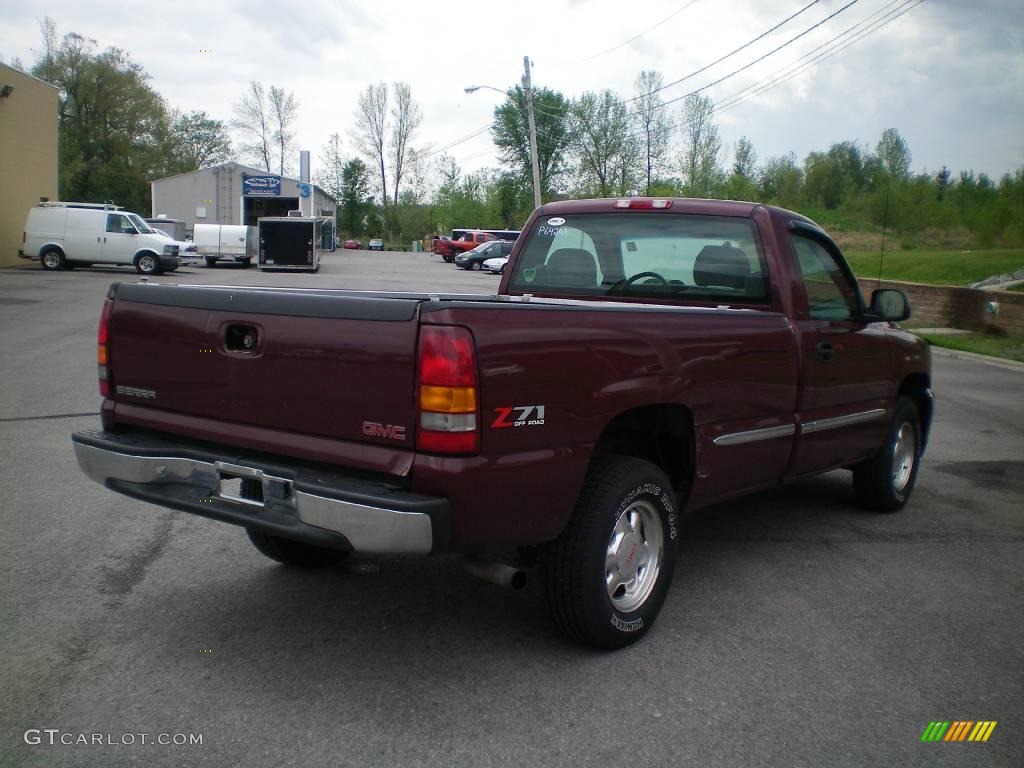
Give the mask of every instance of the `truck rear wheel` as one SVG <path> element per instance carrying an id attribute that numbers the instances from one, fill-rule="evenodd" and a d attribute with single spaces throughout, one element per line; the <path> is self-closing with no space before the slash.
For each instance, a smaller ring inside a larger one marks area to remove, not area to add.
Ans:
<path id="1" fill-rule="evenodd" d="M 854 467 L 853 473 L 854 487 L 858 503 L 865 508 L 882 512 L 894 512 L 902 508 L 910 498 L 916 479 L 921 453 L 921 434 L 919 414 L 915 402 L 907 397 L 898 397 L 894 408 L 892 421 L 886 442 L 875 457 Z"/>
<path id="2" fill-rule="evenodd" d="M 41 266 L 47 270 L 63 270 L 66 266 L 66 261 L 63 253 L 58 248 L 50 248 L 40 253 L 40 258 Z"/>
<path id="3" fill-rule="evenodd" d="M 624 647 L 640 639 L 652 626 L 663 604 L 674 570 L 678 524 L 675 496 L 668 478 L 658 467 L 644 460 L 626 457 L 610 457 L 594 462 L 570 522 L 559 538 L 544 548 L 541 563 L 546 598 L 556 626 L 567 639 L 600 649 L 612 650 Z"/>
<path id="4" fill-rule="evenodd" d="M 289 566 L 304 568 L 322 568 L 344 560 L 348 553 L 341 551 L 319 547 L 276 536 L 252 529 L 247 529 L 247 534 L 254 547 L 264 555 L 271 559 Z"/>

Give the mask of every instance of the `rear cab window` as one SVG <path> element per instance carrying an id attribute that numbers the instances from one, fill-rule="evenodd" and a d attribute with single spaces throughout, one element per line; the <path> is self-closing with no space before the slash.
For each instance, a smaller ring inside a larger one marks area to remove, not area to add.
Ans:
<path id="1" fill-rule="evenodd" d="M 770 299 L 767 271 L 754 222 L 748 218 L 689 214 L 624 212 L 577 214 L 538 220 L 531 230 L 523 233 L 525 241 L 508 286 L 511 292 L 587 297 L 636 297 L 653 300 L 670 299 L 721 304 L 768 304 Z"/>

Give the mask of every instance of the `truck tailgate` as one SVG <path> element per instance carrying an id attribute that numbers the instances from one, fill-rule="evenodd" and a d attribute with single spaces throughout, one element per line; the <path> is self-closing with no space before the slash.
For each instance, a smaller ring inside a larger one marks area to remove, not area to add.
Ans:
<path id="1" fill-rule="evenodd" d="M 121 284 L 116 286 L 110 325 L 111 395 L 118 403 L 237 424 L 412 450 L 418 298 L 386 298 L 341 291 Z"/>

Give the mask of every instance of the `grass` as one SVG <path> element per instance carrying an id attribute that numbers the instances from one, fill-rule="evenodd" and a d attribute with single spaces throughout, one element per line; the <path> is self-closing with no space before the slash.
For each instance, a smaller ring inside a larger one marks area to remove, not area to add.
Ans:
<path id="1" fill-rule="evenodd" d="M 937 250 L 899 250 L 887 251 L 884 257 L 882 279 L 932 284 L 961 286 L 980 281 L 993 275 L 1011 273 L 1024 266 L 1024 248 L 996 250 L 947 251 Z M 845 255 L 857 277 L 873 278 L 878 276 L 879 252 L 851 251 Z"/>
<path id="2" fill-rule="evenodd" d="M 980 333 L 966 336 L 952 336 L 925 334 L 920 334 L 934 346 L 1003 358 L 1020 362 L 1024 362 L 1024 333 L 1018 333 L 1005 336 Z"/>

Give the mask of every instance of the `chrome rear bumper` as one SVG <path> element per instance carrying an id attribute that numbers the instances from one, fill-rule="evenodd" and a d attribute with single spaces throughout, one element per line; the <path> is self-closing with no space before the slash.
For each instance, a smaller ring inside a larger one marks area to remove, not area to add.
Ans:
<path id="1" fill-rule="evenodd" d="M 446 500 L 414 494 L 398 488 L 331 473 L 323 474 L 287 464 L 272 466 L 181 444 L 176 451 L 173 443 L 155 438 L 80 431 L 72 436 L 76 459 L 85 474 L 107 488 L 142 500 L 320 546 L 377 554 L 426 555 L 435 549 L 435 519 L 445 525 L 448 509 Z"/>

